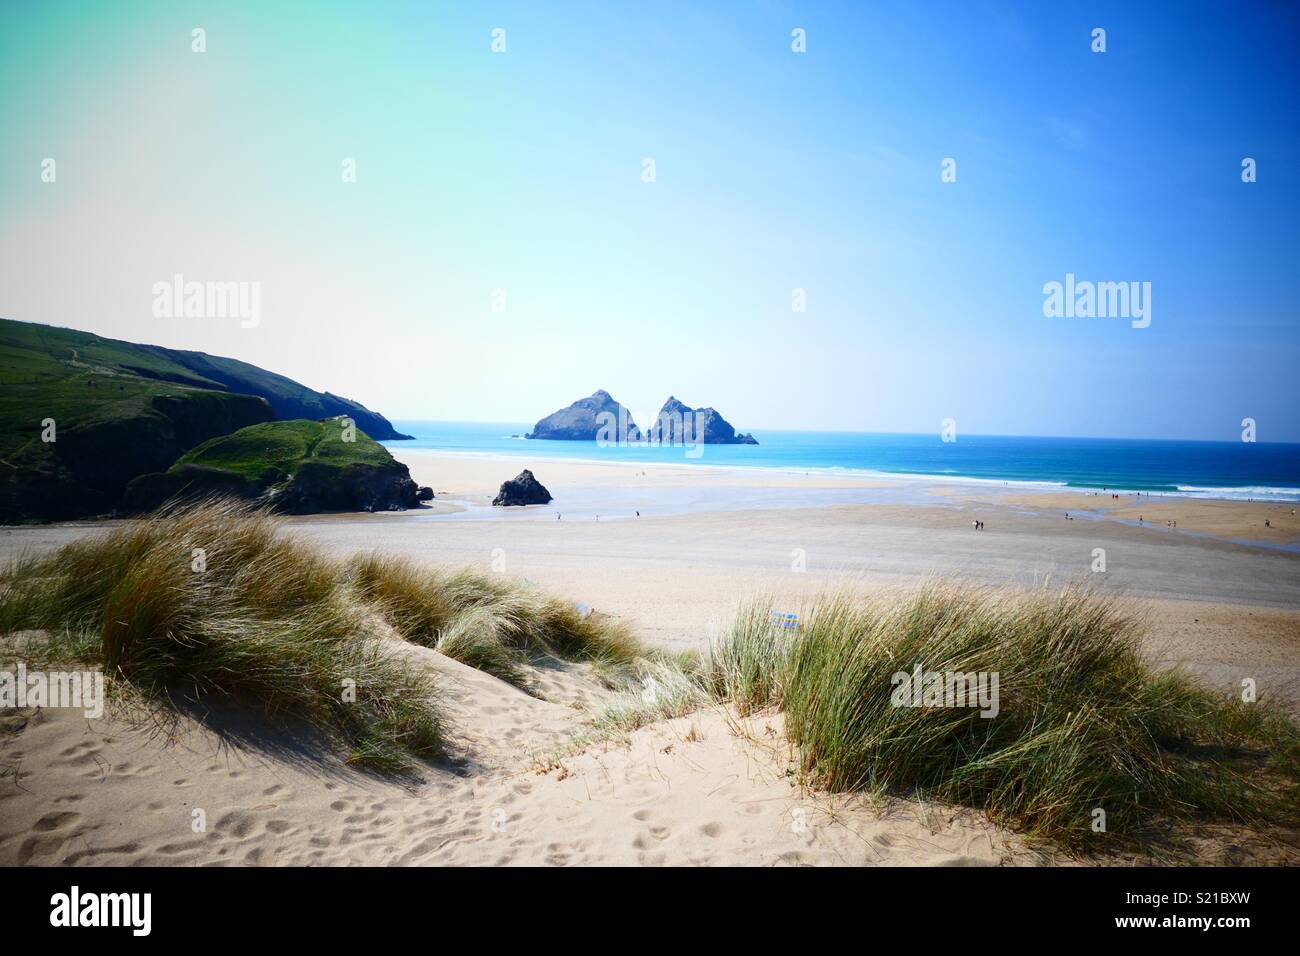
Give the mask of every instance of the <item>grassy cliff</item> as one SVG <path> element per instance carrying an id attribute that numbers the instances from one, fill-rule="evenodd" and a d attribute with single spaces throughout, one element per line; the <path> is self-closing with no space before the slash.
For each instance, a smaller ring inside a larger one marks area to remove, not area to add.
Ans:
<path id="1" fill-rule="evenodd" d="M 89 333 L 0 319 L 0 523 L 66 519 L 107 513 L 116 506 L 129 482 L 142 474 L 165 471 L 184 453 L 208 439 L 278 417 L 324 418 L 345 413 L 367 434 L 382 439 L 401 437 L 384 418 L 347 399 L 313 391 L 286 378 L 234 360 L 107 339 Z"/>
<path id="2" fill-rule="evenodd" d="M 152 510 L 170 500 L 200 498 L 220 494 L 257 500 L 284 514 L 337 510 L 389 510 L 416 506 L 417 489 L 406 466 L 396 461 L 386 449 L 357 428 L 347 428 L 343 416 L 321 421 L 302 420 L 263 422 L 204 442 L 180 457 L 166 472 L 144 475 L 130 482 L 121 509 L 129 514 Z"/>
<path id="3" fill-rule="evenodd" d="M 110 511 L 133 476 L 168 467 L 181 453 L 212 436 L 271 419 L 274 412 L 263 398 L 220 390 L 182 368 L 87 334 L 0 320 L 0 522 L 67 519 Z"/>

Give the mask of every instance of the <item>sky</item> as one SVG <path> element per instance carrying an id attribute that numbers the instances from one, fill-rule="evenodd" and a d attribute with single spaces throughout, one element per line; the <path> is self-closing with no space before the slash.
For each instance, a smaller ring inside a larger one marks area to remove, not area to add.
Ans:
<path id="1" fill-rule="evenodd" d="M 737 428 L 929 432 L 951 417 L 963 433 L 1236 440 L 1249 416 L 1261 441 L 1300 441 L 1300 238 L 1300 13 L 1294 3 L 470 3 L 67 3 L 8 0 L 0 5 L 0 316 L 235 357 L 361 402 L 391 418 L 530 422 L 602 387 L 645 418 L 669 396 L 719 409 Z M 1150 326 L 1121 317 L 1045 317 L 1044 285 L 1076 281 L 1150 283 Z M 158 316 L 155 285 L 179 273 L 188 281 L 258 283 L 259 318 Z M 1256 182 L 1241 181 L 1246 157 L 1256 160 Z M 203 28 L 206 52 L 194 52 L 193 29 Z M 1105 29 L 1105 52 L 1093 52 L 1095 28 Z M 956 181 L 943 182 L 944 160 L 955 160 Z"/>

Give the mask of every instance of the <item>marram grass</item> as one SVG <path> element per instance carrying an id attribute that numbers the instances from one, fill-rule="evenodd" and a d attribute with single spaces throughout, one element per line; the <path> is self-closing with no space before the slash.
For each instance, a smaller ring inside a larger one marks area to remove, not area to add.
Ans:
<path id="1" fill-rule="evenodd" d="M 275 713 L 306 719 L 345 742 L 354 761 L 388 771 L 409 767 L 411 757 L 437 757 L 447 744 L 434 680 L 383 649 L 381 620 L 399 635 L 520 684 L 530 654 L 626 663 L 637 656 L 639 647 L 622 624 L 579 616 L 576 609 L 517 585 L 465 572 L 448 573 L 420 567 L 404 559 L 372 555 L 337 564 L 282 530 L 281 522 L 242 503 L 220 499 L 196 506 L 172 508 L 63 547 L 47 557 L 18 559 L 0 574 L 0 634 L 40 629 L 48 635 L 40 654 L 69 656 L 102 666 L 110 679 L 150 698 L 226 696 Z"/>
<path id="2" fill-rule="evenodd" d="M 1274 707 L 1216 696 L 1177 671 L 1156 671 L 1141 655 L 1139 622 L 1122 605 L 1083 590 L 1023 593 L 928 585 L 905 597 L 872 601 L 840 594 L 821 597 L 804 616 L 802 632 L 774 629 L 764 604 L 750 606 L 713 650 L 706 675 L 713 694 L 746 710 L 772 706 L 784 709 L 787 734 L 799 747 L 804 772 L 827 789 L 904 793 L 980 809 L 1000 823 L 1077 848 L 1112 849 L 1119 842 L 1146 839 L 1171 822 L 1217 821 L 1259 826 L 1297 824 L 1300 736 L 1295 723 Z M 998 673 L 997 716 L 983 717 L 976 707 L 898 706 L 895 674 L 912 673 L 918 664 L 927 672 Z"/>
<path id="3" fill-rule="evenodd" d="M 575 606 L 516 583 L 463 570 L 451 572 L 418 568 L 400 557 L 370 554 L 357 556 L 349 562 L 344 573 L 356 593 L 369 601 L 391 626 L 407 640 L 432 647 L 449 656 L 521 686 L 527 683 L 523 666 L 533 654 L 629 666 L 644 651 L 624 623 L 598 615 L 583 615 Z"/>

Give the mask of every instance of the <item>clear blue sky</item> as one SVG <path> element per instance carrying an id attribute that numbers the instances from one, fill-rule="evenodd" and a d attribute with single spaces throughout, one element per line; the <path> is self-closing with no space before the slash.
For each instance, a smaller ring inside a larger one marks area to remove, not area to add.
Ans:
<path id="1" fill-rule="evenodd" d="M 1236 439 L 1243 416 L 1257 419 L 1260 440 L 1300 440 L 1300 238 L 1300 16 L 1294 3 L 733 3 L 321 4 L 4 3 L 0 17 L 0 315 L 235 356 L 361 401 L 391 417 L 530 421 L 602 386 L 643 416 L 668 396 L 718 407 L 739 427 L 932 432 L 948 416 L 968 433 Z M 1152 326 L 1134 330 L 1125 319 L 1045 319 L 1042 286 L 1069 273 L 1086 280 L 1151 282 Z M 178 272 L 190 279 L 260 281 L 262 322 L 153 317 L 151 286 Z M 1241 183 L 1242 158 L 1258 160 L 1258 183 Z M 191 53 L 190 30 L 206 28 L 208 52 Z M 57 183 L 40 182 L 42 158 L 58 160 Z M 1092 28 L 1107 30 L 1107 53 L 1090 52 Z M 957 160 L 957 183 L 939 181 L 944 157 Z M 807 53 L 790 51 L 792 28 L 807 30 Z M 794 287 L 807 290 L 807 313 L 790 311 Z M 494 27 L 506 29 L 506 53 L 490 52 Z M 341 182 L 340 163 L 356 159 L 357 183 Z M 641 182 L 644 157 L 655 158 L 657 182 Z M 507 293 L 503 314 L 490 308 L 495 288 Z"/>

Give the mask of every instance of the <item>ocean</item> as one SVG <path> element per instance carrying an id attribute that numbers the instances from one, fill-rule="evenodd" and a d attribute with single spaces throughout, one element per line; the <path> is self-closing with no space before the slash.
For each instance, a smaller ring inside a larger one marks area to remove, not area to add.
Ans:
<path id="1" fill-rule="evenodd" d="M 1215 498 L 1300 501 L 1300 444 L 959 435 L 956 441 L 944 443 L 938 435 L 757 430 L 758 445 L 708 445 L 695 448 L 641 445 L 599 446 L 595 443 L 520 439 L 532 423 L 489 423 L 394 421 L 397 430 L 415 436 L 415 441 L 384 442 L 392 451 L 415 448 L 542 459 L 563 459 L 697 465 L 709 467 L 750 467 L 800 471 L 824 470 L 873 476 L 909 476 L 1001 484 L 1173 494 Z"/>

